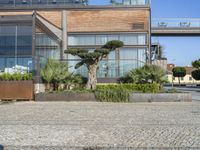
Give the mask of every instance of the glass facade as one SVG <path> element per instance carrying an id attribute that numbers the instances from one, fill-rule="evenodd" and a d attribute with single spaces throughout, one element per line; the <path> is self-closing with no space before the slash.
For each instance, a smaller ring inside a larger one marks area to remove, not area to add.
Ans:
<path id="1" fill-rule="evenodd" d="M 107 42 L 113 40 L 118 40 L 123 41 L 125 45 L 147 45 L 146 34 L 130 34 L 126 33 L 128 34 L 121 34 L 105 35 L 101 34 L 93 35 L 69 35 L 68 38 L 68 42 L 69 46 L 76 46 L 95 45 L 103 45 Z"/>
<path id="2" fill-rule="evenodd" d="M 120 50 L 112 51 L 108 56 L 108 57 L 101 61 L 99 65 L 98 70 L 97 76 L 101 78 L 107 77 L 110 78 L 114 78 L 123 76 L 125 74 L 132 69 L 134 69 L 140 67 L 144 65 L 146 61 L 146 49 L 147 41 L 146 39 L 147 35 L 145 34 L 136 34 L 134 33 L 130 34 L 118 34 L 108 35 L 104 34 L 88 35 L 69 35 L 68 38 L 68 45 L 74 47 L 78 46 L 95 47 L 90 49 L 94 51 L 94 48 L 103 45 L 107 42 L 111 40 L 120 40 L 124 42 L 124 47 L 119 49 Z M 69 60 L 68 63 L 71 72 L 82 74 L 83 76 L 87 76 L 87 68 L 84 66 L 80 67 L 79 69 L 75 70 L 74 67 L 80 60 L 80 58 L 69 55 L 68 56 Z"/>
<path id="3" fill-rule="evenodd" d="M 3 72 L 13 72 L 17 70 L 18 71 L 30 71 L 33 69 L 32 52 L 32 26 L 30 25 L 0 25 L 0 71 Z"/>
<path id="4" fill-rule="evenodd" d="M 148 5 L 149 4 L 149 0 L 123 0 L 123 4 L 126 5 Z"/>
<path id="5" fill-rule="evenodd" d="M 46 34 L 42 32 L 38 32 L 40 33 L 36 33 L 36 46 L 35 55 L 36 65 L 37 63 L 36 69 L 39 70 L 45 65 L 48 59 L 49 58 L 59 60 L 60 58 L 60 49 L 59 45 L 56 41 L 52 39 Z"/>

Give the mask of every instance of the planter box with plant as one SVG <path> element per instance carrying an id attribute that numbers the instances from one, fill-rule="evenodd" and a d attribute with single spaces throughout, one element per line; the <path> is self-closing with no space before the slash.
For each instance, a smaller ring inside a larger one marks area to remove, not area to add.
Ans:
<path id="1" fill-rule="evenodd" d="M 32 100 L 34 99 L 33 88 L 32 74 L 26 73 L 27 74 L 16 73 L 12 74 L 6 73 L 4 73 L 0 75 L 0 100 Z"/>

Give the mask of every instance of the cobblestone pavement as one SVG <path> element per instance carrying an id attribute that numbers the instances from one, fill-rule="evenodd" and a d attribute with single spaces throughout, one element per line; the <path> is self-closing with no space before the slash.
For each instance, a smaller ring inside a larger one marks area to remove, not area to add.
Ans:
<path id="1" fill-rule="evenodd" d="M 82 103 L 74 102 L 70 103 L 60 102 L 18 102 L 20 103 L 0 104 L 0 145 L 6 149 L 65 149 L 69 150 L 73 149 L 94 150 L 107 149 L 111 150 L 118 149 L 122 150 L 131 149 L 158 149 L 162 150 L 169 149 L 178 149 L 182 150 L 187 149 L 200 149 L 200 102 L 186 103 L 139 103 L 125 104 L 103 103 Z"/>

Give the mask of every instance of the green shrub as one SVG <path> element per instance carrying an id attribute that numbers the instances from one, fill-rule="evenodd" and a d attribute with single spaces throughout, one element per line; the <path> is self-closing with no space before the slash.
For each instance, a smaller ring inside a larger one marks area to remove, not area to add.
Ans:
<path id="1" fill-rule="evenodd" d="M 95 96 L 98 101 L 103 102 L 129 102 L 129 92 L 126 90 L 117 89 L 113 90 L 107 89 L 103 89 L 99 90 L 96 90 L 95 92 Z"/>
<path id="2" fill-rule="evenodd" d="M 156 93 L 160 92 L 160 85 L 155 83 L 151 83 L 153 84 L 113 84 L 101 85 L 97 85 L 97 89 L 100 90 L 126 90 L 132 92 L 136 92 L 151 93 Z"/>
<path id="3" fill-rule="evenodd" d="M 33 78 L 32 74 L 30 73 L 25 73 L 27 74 L 23 74 L 22 79 L 23 80 L 32 80 Z"/>
<path id="4" fill-rule="evenodd" d="M 8 73 L 3 73 L 0 77 L 1 80 L 6 81 L 15 81 L 28 80 L 32 80 L 32 74 L 30 73 L 23 74 L 19 73 L 10 74 Z"/>
<path id="5" fill-rule="evenodd" d="M 16 81 L 21 81 L 23 77 L 23 74 L 17 73 L 15 73 L 11 75 L 11 80 Z"/>
<path id="6" fill-rule="evenodd" d="M 11 75 L 8 73 L 3 73 L 1 76 L 1 80 L 6 81 L 12 80 L 11 79 Z"/>

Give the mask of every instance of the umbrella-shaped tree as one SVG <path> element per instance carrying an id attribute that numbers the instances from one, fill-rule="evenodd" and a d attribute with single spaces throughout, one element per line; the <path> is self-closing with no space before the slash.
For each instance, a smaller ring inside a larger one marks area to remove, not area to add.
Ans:
<path id="1" fill-rule="evenodd" d="M 192 61 L 192 66 L 195 68 L 197 69 L 192 72 L 192 77 L 196 80 L 200 80 L 200 59 L 197 60 L 193 62 Z"/>
<path id="2" fill-rule="evenodd" d="M 172 71 L 173 72 L 173 76 L 176 77 L 178 77 L 179 84 L 180 86 L 180 79 L 181 77 L 185 77 L 186 73 L 186 71 L 185 67 L 174 67 Z"/>
<path id="3" fill-rule="evenodd" d="M 106 58 L 110 52 L 115 50 L 123 46 L 123 42 L 117 40 L 113 40 L 108 42 L 100 48 L 94 50 L 94 52 L 89 52 L 89 50 L 80 48 L 72 48 L 65 51 L 65 53 L 66 53 L 70 54 L 74 56 L 78 56 L 82 60 L 75 65 L 75 69 L 77 69 L 83 65 L 84 65 L 87 67 L 88 71 L 88 80 L 86 85 L 86 89 L 90 89 L 92 90 L 96 89 L 97 77 L 97 70 L 99 62 L 104 58 Z"/>

